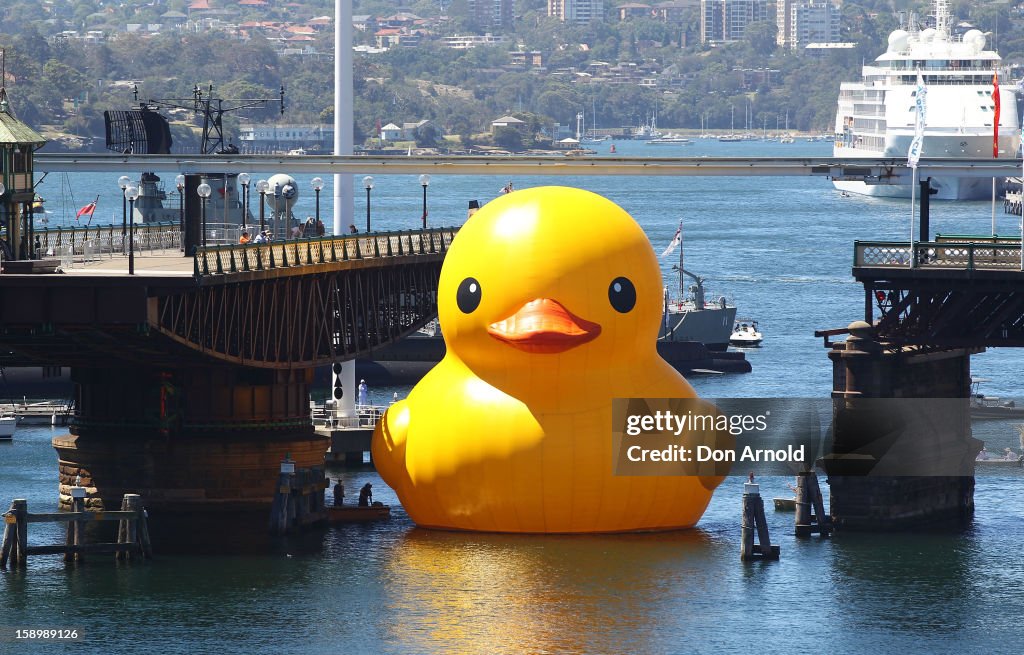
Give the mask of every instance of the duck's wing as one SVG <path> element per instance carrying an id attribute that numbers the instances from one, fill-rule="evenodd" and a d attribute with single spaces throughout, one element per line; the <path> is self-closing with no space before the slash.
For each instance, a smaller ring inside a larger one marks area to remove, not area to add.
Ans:
<path id="1" fill-rule="evenodd" d="M 405 399 L 390 406 L 376 426 L 371 443 L 371 454 L 374 465 L 383 480 L 395 490 L 405 473 L 405 454 L 411 408 Z"/>

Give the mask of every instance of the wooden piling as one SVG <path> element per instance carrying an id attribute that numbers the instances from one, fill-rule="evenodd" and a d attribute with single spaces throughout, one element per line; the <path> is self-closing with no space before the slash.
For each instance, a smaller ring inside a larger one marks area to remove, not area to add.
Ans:
<path id="1" fill-rule="evenodd" d="M 812 471 L 804 471 L 797 474 L 796 485 L 796 501 L 795 534 L 799 537 L 807 537 L 817 533 L 824 537 L 829 536 L 832 530 L 831 518 L 825 514 L 823 500 L 818 482 L 816 473 Z"/>
<path id="2" fill-rule="evenodd" d="M 65 553 L 65 562 L 76 562 L 80 563 L 84 562 L 84 555 L 79 547 L 84 545 L 84 523 L 80 520 L 68 521 L 67 530 L 66 544 L 71 547 Z M 79 486 L 71 487 L 72 505 L 72 513 L 78 514 L 85 511 L 85 501 L 86 491 L 84 487 Z"/>
<path id="3" fill-rule="evenodd" d="M 17 539 L 17 556 L 15 560 L 16 565 L 23 568 L 27 566 L 27 499 L 15 499 L 12 504 L 12 509 L 15 511 Z"/>
<path id="4" fill-rule="evenodd" d="M 744 484 L 743 505 L 743 517 L 741 539 L 741 561 L 748 561 L 759 559 L 775 560 L 780 558 L 780 547 L 776 545 L 771 545 L 768 530 L 763 501 L 759 492 L 759 484 L 749 482 Z M 755 531 L 759 543 L 754 543 Z"/>
<path id="5" fill-rule="evenodd" d="M 17 540 L 16 531 L 16 516 L 15 514 L 16 506 L 13 502 L 8 512 L 4 514 L 4 531 L 2 545 L 0 545 L 0 569 L 6 569 L 8 561 L 10 560 L 15 549 Z"/>
<path id="6" fill-rule="evenodd" d="M 272 534 L 282 535 L 312 524 L 327 522 L 323 498 L 323 490 L 328 486 L 323 469 L 318 467 L 296 470 L 293 462 L 285 459 L 281 464 L 281 471 L 270 514 L 269 529 Z"/>
<path id="7" fill-rule="evenodd" d="M 153 555 L 152 546 L 148 529 L 148 513 L 146 509 L 140 507 L 139 511 L 138 528 L 139 538 L 143 556 L 147 559 L 152 559 Z"/>

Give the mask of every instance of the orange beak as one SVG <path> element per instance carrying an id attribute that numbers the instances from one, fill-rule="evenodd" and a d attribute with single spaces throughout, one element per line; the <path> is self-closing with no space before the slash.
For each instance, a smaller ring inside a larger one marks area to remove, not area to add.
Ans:
<path id="1" fill-rule="evenodd" d="M 560 353 L 595 339 L 601 333 L 601 326 L 576 316 L 555 300 L 544 298 L 529 301 L 513 315 L 492 324 L 488 327 L 488 333 L 494 338 L 526 352 L 542 354 Z"/>

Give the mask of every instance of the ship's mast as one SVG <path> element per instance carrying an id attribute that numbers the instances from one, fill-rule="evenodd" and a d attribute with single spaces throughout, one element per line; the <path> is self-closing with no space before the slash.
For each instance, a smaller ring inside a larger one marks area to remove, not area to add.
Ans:
<path id="1" fill-rule="evenodd" d="M 935 40 L 940 41 L 946 41 L 950 40 L 951 31 L 950 26 L 950 5 L 949 0 L 935 0 L 936 34 Z"/>

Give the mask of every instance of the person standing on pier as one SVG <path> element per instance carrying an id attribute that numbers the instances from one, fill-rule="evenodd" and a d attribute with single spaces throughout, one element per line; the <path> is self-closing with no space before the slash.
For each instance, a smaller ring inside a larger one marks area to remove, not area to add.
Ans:
<path id="1" fill-rule="evenodd" d="M 368 387 L 365 381 L 365 379 L 361 379 L 358 389 L 358 399 L 357 404 L 362 405 L 368 405 Z"/>
<path id="2" fill-rule="evenodd" d="M 367 483 L 361 488 L 357 505 L 360 507 L 369 507 L 372 503 L 372 483 Z"/>

